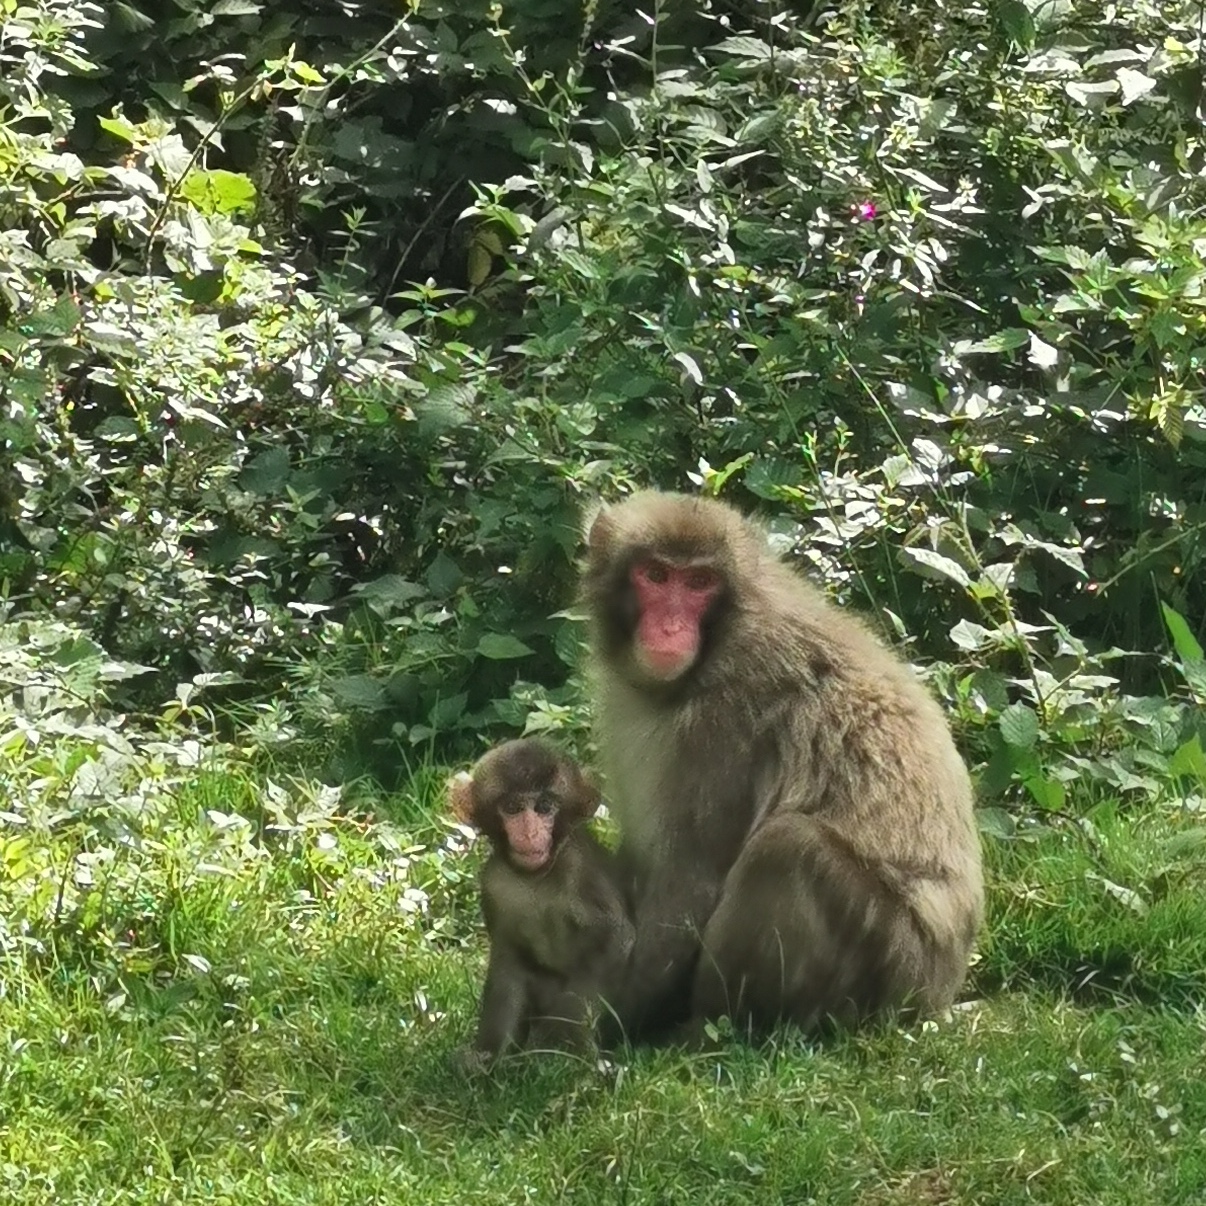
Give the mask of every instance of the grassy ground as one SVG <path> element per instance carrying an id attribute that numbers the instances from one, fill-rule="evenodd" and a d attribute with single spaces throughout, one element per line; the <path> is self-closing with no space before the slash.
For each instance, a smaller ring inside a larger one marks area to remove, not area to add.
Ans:
<path id="1" fill-rule="evenodd" d="M 716 1057 L 644 1051 L 603 1069 L 551 1055 L 511 1061 L 486 1080 L 467 1081 L 449 1067 L 451 1052 L 468 1036 L 481 960 L 470 860 L 444 851 L 449 831 L 430 822 L 432 780 L 381 808 L 392 820 L 358 823 L 332 815 L 331 802 L 224 774 L 198 779 L 138 841 L 86 842 L 52 826 L 14 854 L 14 838 L 0 831 L 0 974 L 0 1202 L 40 1203 L 650 1203 L 1206 1203 L 1206 894 L 1206 829 L 1173 809 L 1137 819 L 1100 810 L 1092 827 L 1064 824 L 989 843 L 993 925 L 966 1001 L 950 1021 L 810 1046 L 788 1035 L 758 1051 L 736 1043 Z M 86 874 L 68 857 L 94 846 Z"/>

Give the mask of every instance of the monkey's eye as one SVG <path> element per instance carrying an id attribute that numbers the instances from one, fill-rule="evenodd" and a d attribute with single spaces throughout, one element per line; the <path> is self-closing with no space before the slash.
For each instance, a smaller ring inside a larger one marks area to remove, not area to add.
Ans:
<path id="1" fill-rule="evenodd" d="M 534 811 L 539 815 L 548 815 L 555 812 L 557 807 L 555 799 L 550 796 L 541 796 L 536 801 L 534 805 Z"/>
<path id="2" fill-rule="evenodd" d="M 517 815 L 525 810 L 527 806 L 526 801 L 521 797 L 506 797 L 499 803 L 499 810 L 505 815 L 512 816 Z"/>
<path id="3" fill-rule="evenodd" d="M 708 567 L 699 566 L 688 569 L 684 575 L 684 583 L 687 589 L 693 592 L 702 592 L 714 590 L 718 584 L 718 575 Z"/>
<path id="4" fill-rule="evenodd" d="M 647 561 L 639 564 L 636 568 L 636 574 L 648 582 L 654 584 L 664 584 L 669 580 L 670 574 L 669 568 L 661 562 L 655 561 Z"/>

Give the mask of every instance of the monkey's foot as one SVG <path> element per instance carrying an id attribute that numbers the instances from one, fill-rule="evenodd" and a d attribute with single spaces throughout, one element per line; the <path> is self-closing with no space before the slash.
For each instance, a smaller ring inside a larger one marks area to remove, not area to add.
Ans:
<path id="1" fill-rule="evenodd" d="M 450 1061 L 454 1069 L 464 1077 L 474 1077 L 482 1075 L 490 1071 L 493 1063 L 492 1057 L 486 1052 L 468 1045 L 459 1048 L 453 1052 Z"/>

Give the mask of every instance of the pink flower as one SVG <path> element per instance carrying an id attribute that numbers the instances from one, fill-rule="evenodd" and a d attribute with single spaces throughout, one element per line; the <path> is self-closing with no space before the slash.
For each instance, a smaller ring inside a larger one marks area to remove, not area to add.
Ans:
<path id="1" fill-rule="evenodd" d="M 854 217 L 856 221 L 869 221 L 875 218 L 877 214 L 877 209 L 873 201 L 868 200 L 859 203 L 854 206 Z"/>

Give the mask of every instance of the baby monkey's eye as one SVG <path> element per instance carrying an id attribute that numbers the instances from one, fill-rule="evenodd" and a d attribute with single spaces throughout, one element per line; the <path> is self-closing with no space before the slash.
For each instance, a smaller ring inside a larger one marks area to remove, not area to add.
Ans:
<path id="1" fill-rule="evenodd" d="M 534 804 L 534 811 L 539 815 L 547 815 L 556 811 L 557 806 L 555 798 L 550 795 L 545 795 L 537 798 Z"/>

